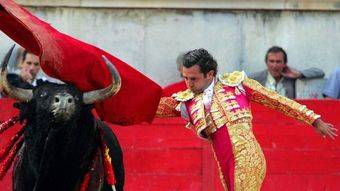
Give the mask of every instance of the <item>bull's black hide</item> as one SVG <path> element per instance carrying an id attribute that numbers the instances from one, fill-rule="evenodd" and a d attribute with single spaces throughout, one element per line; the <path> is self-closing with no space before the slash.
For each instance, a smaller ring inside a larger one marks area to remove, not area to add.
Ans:
<path id="1" fill-rule="evenodd" d="M 92 106 L 83 104 L 83 94 L 73 86 L 45 82 L 33 89 L 33 99 L 27 102 L 19 102 L 14 105 L 20 109 L 20 119 L 26 121 L 26 126 L 24 132 L 24 143 L 18 154 L 18 159 L 14 167 L 13 189 L 16 191 L 69 191 L 78 190 L 79 186 L 90 167 L 95 154 L 100 145 L 100 137 L 99 128 L 102 127 L 104 131 L 104 139 L 109 147 L 116 180 L 116 190 L 123 190 L 124 180 L 124 172 L 122 151 L 116 137 L 108 126 L 103 122 L 96 120 L 91 112 Z M 101 161 L 96 161 L 99 167 L 95 169 L 90 184 L 89 190 L 97 190 L 98 185 L 103 190 L 113 190 L 105 181 Z"/>

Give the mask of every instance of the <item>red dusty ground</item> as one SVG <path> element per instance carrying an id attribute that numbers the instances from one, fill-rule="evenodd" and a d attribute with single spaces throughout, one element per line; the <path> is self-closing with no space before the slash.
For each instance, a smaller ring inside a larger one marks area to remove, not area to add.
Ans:
<path id="1" fill-rule="evenodd" d="M 118 137 L 123 148 L 126 171 L 126 191 L 142 190 L 147 191 L 222 191 L 214 160 L 211 153 L 209 144 L 201 140 L 190 130 L 183 128 L 185 122 L 179 118 L 171 119 L 156 119 L 152 125 L 138 125 L 127 127 L 111 126 Z M 286 117 L 279 113 L 255 104 L 251 107 L 254 115 L 254 132 L 264 151 L 267 162 L 267 173 L 262 190 L 267 191 L 277 190 L 284 191 L 337 191 L 340 187 L 340 138 L 335 140 L 325 139 L 320 136 L 310 127 Z M 305 100 L 300 102 L 322 115 L 325 121 L 333 123 L 336 127 L 340 129 L 340 101 L 330 100 Z M 16 112 L 11 107 L 11 101 L 3 99 L 0 103 L 0 121 L 7 119 Z M 0 184 L 0 191 L 11 190 L 10 173 Z M 6 142 L 11 132 L 0 136 L 0 146 Z"/>

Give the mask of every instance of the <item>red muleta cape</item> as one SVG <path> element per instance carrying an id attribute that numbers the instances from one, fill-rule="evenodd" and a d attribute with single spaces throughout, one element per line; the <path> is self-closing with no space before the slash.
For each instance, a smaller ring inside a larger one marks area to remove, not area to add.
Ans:
<path id="1" fill-rule="evenodd" d="M 115 124 L 124 125 L 129 125 L 145 121 L 150 122 L 153 120 L 162 91 L 161 87 L 127 64 L 106 52 L 96 47 L 73 38 L 58 31 L 45 22 L 39 19 L 11 0 L 0 0 L 0 29 L 13 40 L 29 51 L 40 56 L 41 67 L 45 73 L 52 77 L 59 79 L 67 83 L 72 84 L 84 92 L 91 90 L 107 87 L 112 81 L 109 71 L 101 57 L 103 54 L 114 64 L 121 76 L 122 82 L 122 86 L 119 92 L 114 96 L 102 102 L 95 104 L 96 111 L 101 119 Z"/>

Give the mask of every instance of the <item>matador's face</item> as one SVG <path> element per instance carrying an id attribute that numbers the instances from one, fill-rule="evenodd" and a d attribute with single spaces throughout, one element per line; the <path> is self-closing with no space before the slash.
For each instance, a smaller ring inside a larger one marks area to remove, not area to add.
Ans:
<path id="1" fill-rule="evenodd" d="M 189 68 L 183 67 L 182 71 L 182 75 L 185 81 L 187 86 L 193 93 L 197 94 L 202 92 L 210 85 L 214 78 L 214 72 L 213 70 L 207 73 L 207 75 L 204 75 L 201 71 L 199 66 L 197 65 L 195 65 Z"/>

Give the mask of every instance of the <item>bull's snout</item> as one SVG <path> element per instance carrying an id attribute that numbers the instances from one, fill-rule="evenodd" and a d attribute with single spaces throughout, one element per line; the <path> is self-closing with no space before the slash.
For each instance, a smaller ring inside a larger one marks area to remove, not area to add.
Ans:
<path id="1" fill-rule="evenodd" d="M 67 108 L 72 106 L 73 104 L 74 106 L 74 99 L 72 95 L 64 93 L 66 94 L 59 94 L 55 95 L 54 100 L 54 104 L 59 106 L 61 108 Z"/>
<path id="2" fill-rule="evenodd" d="M 61 94 L 56 94 L 53 99 L 52 107 L 52 111 L 55 117 L 63 120 L 67 120 L 71 117 L 75 110 L 75 101 L 73 96 L 67 93 L 59 93 Z"/>

